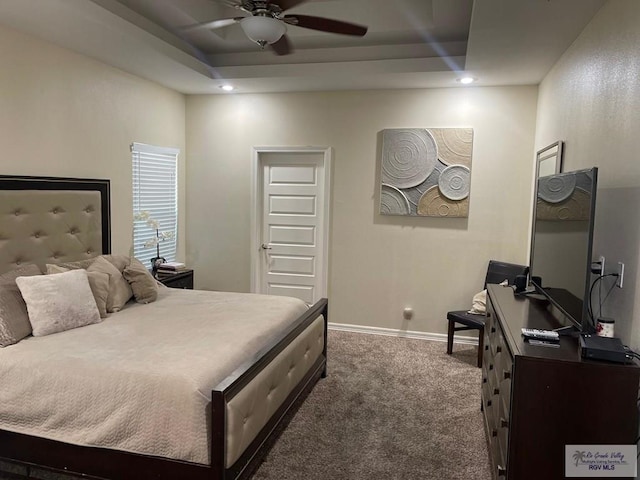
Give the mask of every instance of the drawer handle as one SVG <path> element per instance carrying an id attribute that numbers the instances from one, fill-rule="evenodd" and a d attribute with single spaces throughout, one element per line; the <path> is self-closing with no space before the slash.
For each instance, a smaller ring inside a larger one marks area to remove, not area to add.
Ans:
<path id="1" fill-rule="evenodd" d="M 501 417 L 500 422 L 501 427 L 504 428 L 505 428 L 509 427 L 509 423 L 506 419 Z"/>
<path id="2" fill-rule="evenodd" d="M 493 364 L 490 364 L 489 366 L 489 370 L 493 370 L 494 367 Z"/>
<path id="3" fill-rule="evenodd" d="M 503 374 L 504 379 L 507 380 L 505 379 L 510 379 L 511 377 L 511 372 L 507 370 L 505 370 Z"/>
<path id="4" fill-rule="evenodd" d="M 492 401 L 491 400 L 487 400 L 486 405 L 488 407 L 490 407 L 492 405 Z"/>
<path id="5" fill-rule="evenodd" d="M 502 348 L 501 346 L 497 346 L 496 349 L 496 353 L 500 353 L 502 352 Z"/>
<path id="6" fill-rule="evenodd" d="M 497 430 L 493 429 L 495 430 L 492 430 L 492 437 L 497 437 Z"/>
<path id="7" fill-rule="evenodd" d="M 489 350 L 489 346 L 487 345 L 485 345 L 484 350 L 487 351 Z"/>
<path id="8" fill-rule="evenodd" d="M 506 476 L 506 469 L 500 465 L 498 465 L 497 469 L 497 473 L 499 477 L 503 477 Z"/>
<path id="9" fill-rule="evenodd" d="M 499 395 L 500 391 L 499 388 L 494 388 L 493 393 L 495 395 Z"/>
<path id="10" fill-rule="evenodd" d="M 482 383 L 487 383 L 487 377 L 483 377 Z"/>

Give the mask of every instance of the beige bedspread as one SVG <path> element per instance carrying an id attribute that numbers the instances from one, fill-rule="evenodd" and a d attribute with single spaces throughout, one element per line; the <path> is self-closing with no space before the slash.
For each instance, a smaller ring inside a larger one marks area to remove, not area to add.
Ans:
<path id="1" fill-rule="evenodd" d="M 245 361 L 249 359 L 280 331 L 308 309 L 303 302 L 292 298 L 230 293 L 161 289 L 159 300 L 149 305 L 130 304 L 101 323 L 43 337 L 26 339 L 15 345 L 0 350 L 0 429 L 29 434 L 80 445 L 98 446 L 207 464 L 210 463 L 207 410 L 212 388 Z"/>

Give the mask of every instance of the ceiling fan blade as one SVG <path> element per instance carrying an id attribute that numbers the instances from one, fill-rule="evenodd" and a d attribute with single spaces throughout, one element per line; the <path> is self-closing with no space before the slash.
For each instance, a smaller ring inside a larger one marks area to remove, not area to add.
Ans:
<path id="1" fill-rule="evenodd" d="M 320 17 L 304 15 L 292 15 L 283 17 L 283 20 L 288 24 L 295 25 L 301 27 L 322 31 L 326 32 L 357 36 L 364 36 L 369 28 L 367 27 L 341 21 Z"/>
<path id="2" fill-rule="evenodd" d="M 308 1 L 309 0 L 274 0 L 269 3 L 273 3 L 279 6 L 282 10 L 283 11 L 290 9 L 302 3 L 304 3 Z"/>
<path id="3" fill-rule="evenodd" d="M 283 35 L 278 41 L 270 45 L 270 46 L 277 55 L 286 55 L 292 53 L 292 48 L 288 38 L 286 35 Z"/>
<path id="4" fill-rule="evenodd" d="M 208 22 L 201 23 L 182 27 L 182 31 L 190 31 L 206 29 L 212 30 L 228 26 L 239 22 L 243 17 L 236 17 L 234 18 L 220 19 Z"/>
<path id="5" fill-rule="evenodd" d="M 244 6 L 242 1 L 226 0 L 214 0 L 218 3 L 220 3 L 230 8 L 233 8 L 238 9 L 244 11 L 251 14 L 251 10 L 248 9 Z"/>
<path id="6" fill-rule="evenodd" d="M 231 0 L 217 0 L 218 3 L 221 3 L 229 7 L 234 8 L 240 8 L 243 2 Z"/>

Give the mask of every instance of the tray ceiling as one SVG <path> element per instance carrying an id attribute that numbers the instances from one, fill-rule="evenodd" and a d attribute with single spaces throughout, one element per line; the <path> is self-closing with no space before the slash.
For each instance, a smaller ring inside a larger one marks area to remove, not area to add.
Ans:
<path id="1" fill-rule="evenodd" d="M 291 55 L 279 56 L 249 41 L 238 24 L 214 30 L 184 30 L 185 26 L 217 19 L 241 16 L 242 12 L 224 5 L 224 0 L 1 0 L 0 5 L 0 24 L 31 34 L 185 93 L 222 93 L 219 87 L 224 83 L 232 83 L 239 92 L 260 92 L 434 87 L 457 86 L 455 79 L 465 71 L 478 78 L 478 85 L 504 85 L 537 84 L 603 4 L 603 0 L 398 0 L 310 0 L 287 11 L 289 15 L 313 15 L 366 25 L 370 28 L 363 38 L 326 33 L 294 26 L 287 26 L 287 33 L 294 50 Z"/>

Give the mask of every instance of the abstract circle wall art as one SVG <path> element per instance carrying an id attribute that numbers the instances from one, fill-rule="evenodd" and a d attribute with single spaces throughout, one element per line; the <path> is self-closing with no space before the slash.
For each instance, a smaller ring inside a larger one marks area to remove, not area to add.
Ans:
<path id="1" fill-rule="evenodd" d="M 399 129 L 395 130 L 384 130 L 383 135 L 382 183 L 399 188 L 409 188 L 420 184 L 430 175 L 436 164 L 438 156 L 436 143 L 430 132 L 425 129 Z"/>
<path id="2" fill-rule="evenodd" d="M 460 165 L 451 165 L 443 170 L 439 178 L 438 185 L 441 194 L 450 200 L 463 200 L 469 195 L 470 183 L 470 171 L 466 166 Z"/>
<path id="3" fill-rule="evenodd" d="M 410 211 L 410 205 L 408 200 L 404 194 L 398 189 L 383 183 L 381 193 L 381 211 L 388 215 L 408 215 Z"/>
<path id="4" fill-rule="evenodd" d="M 425 192 L 420 201 L 417 210 L 419 216 L 450 217 L 461 217 L 463 212 L 468 212 L 468 198 L 458 201 L 451 200 L 441 195 L 441 193 L 436 185 Z"/>
<path id="5" fill-rule="evenodd" d="M 386 129 L 382 131 L 380 205 L 379 214 L 440 217 L 468 217 L 469 211 L 473 141 L 473 128 L 404 128 L 402 129 Z"/>

